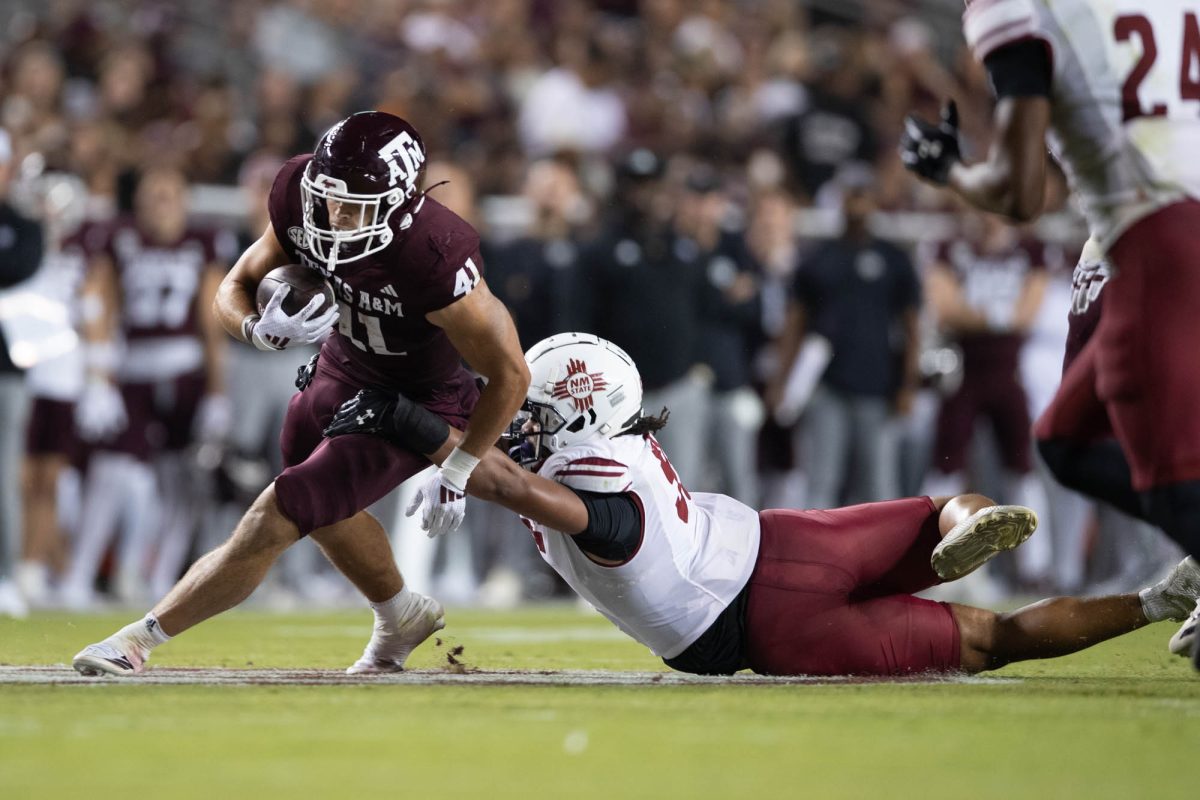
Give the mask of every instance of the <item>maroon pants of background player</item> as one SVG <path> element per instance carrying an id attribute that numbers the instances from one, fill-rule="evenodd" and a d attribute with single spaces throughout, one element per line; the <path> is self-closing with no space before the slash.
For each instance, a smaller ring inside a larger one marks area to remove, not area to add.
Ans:
<path id="1" fill-rule="evenodd" d="M 1010 472 L 1023 475 L 1031 471 L 1030 443 L 1030 418 L 1026 393 L 1017 378 L 1016 370 L 1003 368 L 972 371 L 966 375 L 958 391 L 943 400 L 938 416 L 932 467 L 942 473 L 951 474 L 965 470 L 968 451 L 979 418 L 987 418 L 993 429 L 1003 465 Z"/>
<path id="2" fill-rule="evenodd" d="M 1034 428 L 1038 439 L 1061 438 L 1088 441 L 1115 434 L 1131 467 L 1133 488 L 1140 491 L 1177 482 L 1200 480 L 1200 369 L 1196 365 L 1200 334 L 1200 203 L 1191 200 L 1166 207 L 1135 224 L 1119 238 L 1108 254 L 1116 272 L 1104 289 L 1104 306 L 1095 333 L 1068 367 L 1056 396 Z"/>
<path id="3" fill-rule="evenodd" d="M 761 543 L 756 566 L 749 583 L 746 628 L 749 667 L 760 674 L 881 675 L 957 670 L 960 664 L 960 633 L 948 605 L 911 596 L 940 582 L 930 565 L 931 552 L 940 540 L 938 525 L 939 512 L 929 498 L 911 498 L 828 510 L 768 510 L 760 513 Z"/>
<path id="4" fill-rule="evenodd" d="M 299 529 L 301 536 L 348 518 L 377 501 L 409 477 L 429 466 L 430 462 L 422 456 L 403 449 L 373 435 L 347 435 L 325 440 L 322 433 L 341 404 L 354 396 L 361 387 L 351 383 L 327 365 L 323 355 L 311 384 L 291 399 L 281 436 L 281 449 L 285 469 L 275 481 L 275 490 L 280 509 Z M 410 390 L 405 394 L 460 429 L 464 429 L 480 393 L 472 375 L 463 368 L 449 382 L 425 392 Z"/>
<path id="5" fill-rule="evenodd" d="M 149 461 L 158 453 L 164 451 L 177 452 L 185 449 L 192 443 L 195 420 L 200 404 L 207 390 L 207 377 L 202 369 L 170 378 L 149 382 L 121 382 L 120 388 L 128 419 L 126 427 L 110 441 L 99 444 L 95 449 L 129 454 L 142 461 Z"/>

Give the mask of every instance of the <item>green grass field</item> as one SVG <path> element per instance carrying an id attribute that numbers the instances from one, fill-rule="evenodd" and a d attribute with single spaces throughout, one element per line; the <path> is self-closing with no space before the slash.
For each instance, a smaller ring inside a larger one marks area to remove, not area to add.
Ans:
<path id="1" fill-rule="evenodd" d="M 921 797 L 926 798 L 1119 798 L 1195 796 L 1200 725 L 1200 677 L 1164 650 L 1173 627 L 1165 623 L 1066 659 L 1008 667 L 993 682 L 776 685 L 500 686 L 471 685 L 167 686 L 105 679 L 88 685 L 0 685 L 0 798 L 118 797 L 139 798 L 563 798 Z M 461 643 L 466 664 L 479 669 L 651 671 L 662 665 L 600 618 L 565 607 L 505 613 L 451 612 L 443 646 L 424 645 L 409 662 L 416 668 L 445 668 L 445 648 Z M 343 668 L 357 656 L 369 631 L 369 613 L 313 615 L 233 614 L 211 621 L 157 651 L 152 666 Z M 128 617 L 45 615 L 23 622 L 0 620 L 0 664 L 63 665 L 81 647 L 128 621 Z"/>

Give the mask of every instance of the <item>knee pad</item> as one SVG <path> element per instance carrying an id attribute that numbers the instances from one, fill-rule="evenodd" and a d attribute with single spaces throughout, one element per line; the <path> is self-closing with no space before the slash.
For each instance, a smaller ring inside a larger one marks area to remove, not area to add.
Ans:
<path id="1" fill-rule="evenodd" d="M 1188 481 L 1154 488 L 1140 493 L 1147 520 L 1161 529 L 1190 555 L 1200 558 L 1200 481 Z"/>

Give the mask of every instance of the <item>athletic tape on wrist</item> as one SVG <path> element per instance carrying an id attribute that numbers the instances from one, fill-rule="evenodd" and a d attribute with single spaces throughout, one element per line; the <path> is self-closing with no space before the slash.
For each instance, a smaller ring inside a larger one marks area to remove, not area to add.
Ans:
<path id="1" fill-rule="evenodd" d="M 242 338 L 248 343 L 252 343 L 253 331 L 254 327 L 262 317 L 256 313 L 252 313 L 243 318 L 241 325 Z"/>
<path id="2" fill-rule="evenodd" d="M 460 449 L 456 446 L 443 462 L 441 469 L 441 475 L 443 482 L 461 493 L 465 493 L 465 489 L 471 473 L 479 463 L 480 459 Z"/>

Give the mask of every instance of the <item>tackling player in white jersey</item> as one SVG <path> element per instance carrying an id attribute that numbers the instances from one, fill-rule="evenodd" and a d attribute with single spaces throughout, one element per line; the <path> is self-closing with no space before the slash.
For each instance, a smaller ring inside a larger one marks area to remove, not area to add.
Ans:
<path id="1" fill-rule="evenodd" d="M 652 433 L 666 422 L 641 412 L 641 379 L 629 356 L 606 340 L 572 332 L 544 339 L 526 354 L 533 382 L 510 437 L 512 459 L 495 449 L 486 455 L 467 482 L 467 492 L 521 513 L 543 557 L 582 596 L 619 627 L 679 671 L 724 675 L 747 667 L 762 674 L 894 674 L 930 671 L 983 671 L 1018 660 L 1063 655 L 1167 617 L 1182 619 L 1200 594 L 1200 566 L 1187 558 L 1161 583 L 1138 594 L 1088 599 L 1056 598 L 1006 614 L 915 598 L 911 593 L 971 572 L 1000 550 L 1018 546 L 1037 526 L 1032 510 L 1016 506 L 995 506 L 980 494 L 936 499 L 919 497 L 824 511 L 754 510 L 725 495 L 690 493 Z M 462 436 L 444 421 L 408 399 L 368 388 L 341 407 L 326 435 L 376 433 L 440 461 Z"/>
<path id="2" fill-rule="evenodd" d="M 993 143 L 985 161 L 968 165 L 961 161 L 955 108 L 949 104 L 939 125 L 909 117 L 901 144 L 901 159 L 919 176 L 947 187 L 976 207 L 1026 222 L 1040 215 L 1045 198 L 1046 143 L 1063 168 L 1085 214 L 1092 238 L 1115 269 L 1097 330 L 1064 376 L 1057 396 L 1034 427 L 1040 452 L 1061 482 L 1159 526 L 1193 556 L 1200 555 L 1200 372 L 1195 367 L 1194 347 L 1200 339 L 1200 105 L 1200 9 L 1193 0 L 968 0 L 963 22 L 966 40 L 988 71 L 996 96 Z M 1200 646 L 1193 653 L 1200 669 Z"/>

